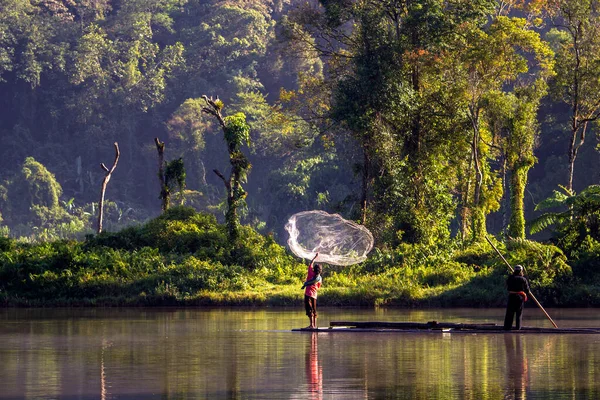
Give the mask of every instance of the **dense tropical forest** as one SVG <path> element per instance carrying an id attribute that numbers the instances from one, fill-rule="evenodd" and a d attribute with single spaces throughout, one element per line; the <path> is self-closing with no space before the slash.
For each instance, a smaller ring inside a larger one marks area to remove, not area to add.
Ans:
<path id="1" fill-rule="evenodd" d="M 0 0 L 0 305 L 297 304 L 306 267 L 286 249 L 285 221 L 296 212 L 319 208 L 368 226 L 375 238 L 375 248 L 362 265 L 326 268 L 322 305 L 502 306 L 506 268 L 486 240 L 490 236 L 511 263 L 525 264 L 535 292 L 547 306 L 600 306 L 600 160 L 596 138 L 600 113 L 600 1 L 592 0 L 225 0 Z"/>

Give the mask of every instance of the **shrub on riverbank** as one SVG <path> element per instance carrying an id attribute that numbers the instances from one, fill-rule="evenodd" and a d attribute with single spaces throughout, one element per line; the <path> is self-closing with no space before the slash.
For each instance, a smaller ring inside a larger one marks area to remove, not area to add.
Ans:
<path id="1" fill-rule="evenodd" d="M 36 244 L 22 243 L 6 238 L 0 240 L 0 304 L 20 306 L 59 306 L 94 305 L 98 306 L 183 305 L 300 305 L 302 301 L 301 283 L 306 273 L 306 264 L 290 254 L 270 237 L 261 235 L 243 226 L 239 242 L 229 244 L 224 226 L 218 224 L 213 216 L 197 213 L 187 208 L 174 208 L 144 225 L 88 237 L 85 242 L 63 241 Z M 404 245 L 392 250 L 375 249 L 365 263 L 347 267 L 325 266 L 324 285 L 320 293 L 320 305 L 361 306 L 445 307 L 456 306 L 483 307 L 504 305 L 507 268 L 489 245 L 478 244 L 465 248 L 450 245 L 433 248 L 417 245 Z M 592 281 L 584 289 L 571 271 L 562 252 L 555 247 L 528 241 L 508 241 L 508 249 L 498 244 L 510 264 L 525 264 L 536 297 L 546 305 L 600 305 L 597 288 Z"/>

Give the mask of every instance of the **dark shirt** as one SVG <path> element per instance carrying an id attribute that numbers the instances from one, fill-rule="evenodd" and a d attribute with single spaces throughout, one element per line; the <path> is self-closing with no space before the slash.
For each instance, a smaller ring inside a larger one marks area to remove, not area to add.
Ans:
<path id="1" fill-rule="evenodd" d="M 524 277 L 519 275 L 510 275 L 506 281 L 506 285 L 509 292 L 518 292 L 522 291 L 528 294 L 530 289 L 529 288 L 528 280 Z"/>

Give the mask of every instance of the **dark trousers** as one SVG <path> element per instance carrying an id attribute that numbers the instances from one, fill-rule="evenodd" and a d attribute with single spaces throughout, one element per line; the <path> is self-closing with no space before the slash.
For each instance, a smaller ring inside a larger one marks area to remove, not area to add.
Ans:
<path id="1" fill-rule="evenodd" d="M 510 330 L 513 322 L 513 319 L 516 315 L 516 328 L 518 331 L 521 327 L 522 316 L 523 306 L 524 302 L 521 296 L 516 294 L 509 294 L 508 301 L 504 323 L 504 330 Z"/>
<path id="2" fill-rule="evenodd" d="M 310 317 L 314 315 L 316 317 L 318 316 L 317 309 L 317 299 L 305 295 L 304 298 L 304 302 L 306 313 L 306 315 Z"/>

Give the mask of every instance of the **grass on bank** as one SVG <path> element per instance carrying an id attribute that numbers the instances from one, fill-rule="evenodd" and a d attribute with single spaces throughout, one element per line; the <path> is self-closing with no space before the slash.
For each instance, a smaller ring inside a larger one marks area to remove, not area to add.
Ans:
<path id="1" fill-rule="evenodd" d="M 188 208 L 173 208 L 161 216 L 141 226 L 127 228 L 119 232 L 89 236 L 84 242 L 62 241 L 34 244 L 20 243 L 7 238 L 0 238 L 0 306 L 132 306 L 173 305 L 184 306 L 217 305 L 298 306 L 302 303 L 303 292 L 300 287 L 306 273 L 306 264 L 292 255 L 270 237 L 261 235 L 247 227 L 243 227 L 240 240 L 233 244 L 228 242 L 225 227 L 217 223 L 213 216 L 198 213 Z M 490 247 L 480 244 L 466 248 L 454 248 L 450 245 L 434 249 L 413 245 L 405 245 L 386 251 L 375 249 L 364 264 L 346 267 L 325 266 L 324 285 L 320 292 L 319 304 L 332 306 L 483 307 L 504 305 L 506 268 Z M 599 279 L 589 279 L 583 284 L 576 278 L 559 248 L 528 241 L 512 241 L 508 250 L 501 247 L 511 264 L 525 264 L 536 297 L 547 306 L 600 306 Z"/>

